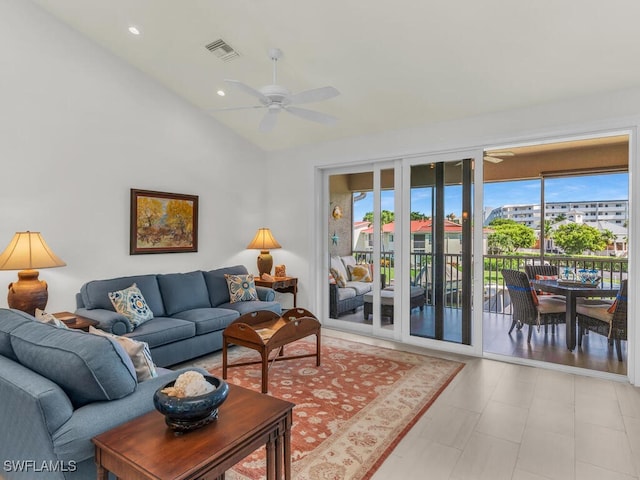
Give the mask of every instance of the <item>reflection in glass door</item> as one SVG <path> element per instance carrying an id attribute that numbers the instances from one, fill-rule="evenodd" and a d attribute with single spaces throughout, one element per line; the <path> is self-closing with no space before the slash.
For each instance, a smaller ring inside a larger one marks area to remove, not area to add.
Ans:
<path id="1" fill-rule="evenodd" d="M 409 225 L 410 238 L 409 267 L 411 286 L 408 293 L 411 312 L 410 319 L 410 335 L 471 345 L 471 318 L 472 240 L 471 229 L 472 207 L 472 176 L 473 160 L 466 159 L 454 162 L 441 162 L 412 165 L 410 174 L 411 190 L 410 220 Z"/>
<path id="2" fill-rule="evenodd" d="M 328 325 L 337 324 L 341 327 L 391 337 L 396 327 L 394 319 L 395 273 L 395 217 L 396 211 L 395 188 L 395 167 L 387 163 L 376 165 L 362 171 L 343 171 L 328 175 L 329 201 L 328 235 L 329 271 L 329 318 Z"/>

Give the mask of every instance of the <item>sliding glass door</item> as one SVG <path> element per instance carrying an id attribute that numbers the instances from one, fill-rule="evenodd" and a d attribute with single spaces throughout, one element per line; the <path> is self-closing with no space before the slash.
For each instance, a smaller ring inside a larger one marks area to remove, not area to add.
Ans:
<path id="1" fill-rule="evenodd" d="M 410 277 L 410 289 L 404 294 L 409 297 L 410 313 L 410 335 L 471 345 L 472 251 L 471 219 L 472 215 L 472 180 L 473 162 L 470 158 L 455 161 L 419 163 L 410 166 L 410 208 L 405 217 L 409 219 L 410 248 L 406 263 Z"/>

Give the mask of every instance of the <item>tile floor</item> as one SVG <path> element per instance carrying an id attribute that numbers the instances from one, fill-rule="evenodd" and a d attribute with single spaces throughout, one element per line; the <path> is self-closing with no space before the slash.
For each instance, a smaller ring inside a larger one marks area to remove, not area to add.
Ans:
<path id="1" fill-rule="evenodd" d="M 476 358 L 470 358 L 405 346 L 328 329 L 323 329 L 324 334 L 361 341 L 390 348 L 399 348 L 463 361 L 467 364 L 426 413 L 403 439 L 371 480 L 403 479 L 456 480 L 548 480 L 589 480 L 640 479 L 640 389 L 625 383 L 598 379 Z"/>

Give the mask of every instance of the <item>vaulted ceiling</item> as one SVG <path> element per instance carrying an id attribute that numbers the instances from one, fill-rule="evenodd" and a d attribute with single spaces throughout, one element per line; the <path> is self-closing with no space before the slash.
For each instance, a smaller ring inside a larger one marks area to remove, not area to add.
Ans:
<path id="1" fill-rule="evenodd" d="M 488 0 L 405 0 L 387 1 L 324 0 L 320 2 L 293 0 L 34 0 L 35 3 L 265 150 L 275 150 L 341 138 L 406 128 L 621 89 L 640 86 L 640 37 L 637 21 L 640 16 L 640 3 L 635 0 L 528 1 Z M 267 53 L 270 46 L 282 49 L 285 55 L 278 63 L 278 82 L 294 92 L 330 85 L 340 90 L 340 96 L 304 106 L 339 118 L 332 127 L 280 113 L 276 127 L 267 134 L 257 128 L 266 110 L 210 111 L 226 107 L 255 105 L 257 100 L 238 89 L 229 88 L 223 79 L 235 79 L 255 88 L 272 83 L 271 63 Z M 225 62 L 204 47 L 221 38 L 239 53 L 238 57 Z M 141 35 L 132 35 L 127 28 L 137 26 Z M 221 88 L 227 92 L 223 98 L 215 93 Z"/>

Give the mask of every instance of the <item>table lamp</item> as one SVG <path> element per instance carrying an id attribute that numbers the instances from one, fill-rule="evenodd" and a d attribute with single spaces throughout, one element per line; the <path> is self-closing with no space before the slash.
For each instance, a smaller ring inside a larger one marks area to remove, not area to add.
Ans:
<path id="1" fill-rule="evenodd" d="M 0 255 L 0 270 L 21 270 L 18 274 L 19 281 L 9 284 L 8 307 L 23 311 L 34 316 L 36 307 L 44 311 L 48 298 L 47 283 L 38 279 L 39 272 L 35 269 L 65 266 L 67 264 L 54 254 L 43 239 L 39 232 L 17 232 L 5 250 Z"/>
<path id="2" fill-rule="evenodd" d="M 269 249 L 281 248 L 281 245 L 274 238 L 269 228 L 260 228 L 254 238 L 246 248 L 249 249 L 259 249 L 261 252 L 257 259 L 257 264 L 260 277 L 265 273 L 269 275 L 273 265 L 273 259 L 269 251 Z"/>

